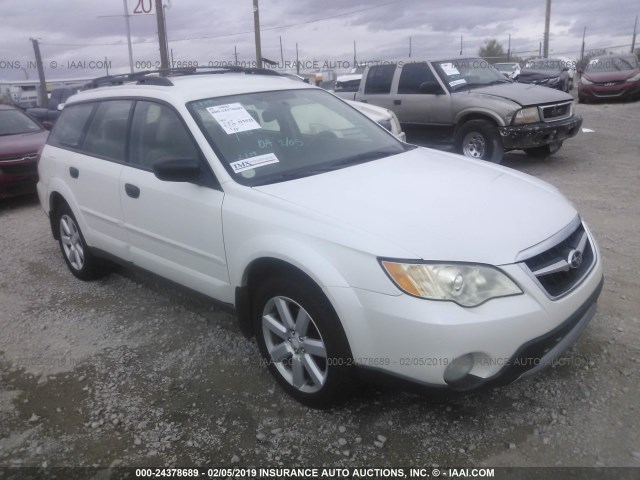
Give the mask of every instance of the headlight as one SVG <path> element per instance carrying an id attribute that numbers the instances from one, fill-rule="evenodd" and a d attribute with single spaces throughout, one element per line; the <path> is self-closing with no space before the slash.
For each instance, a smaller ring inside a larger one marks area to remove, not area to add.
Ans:
<path id="1" fill-rule="evenodd" d="M 635 82 L 640 81 L 640 73 L 639 73 L 634 76 L 625 80 L 628 82 Z"/>
<path id="2" fill-rule="evenodd" d="M 529 107 L 519 110 L 515 115 L 512 123 L 515 125 L 525 124 L 538 122 L 540 121 L 539 112 L 537 107 Z"/>
<path id="3" fill-rule="evenodd" d="M 594 83 L 592 82 L 583 76 L 582 76 L 580 80 L 581 84 L 586 85 L 590 85 Z"/>
<path id="4" fill-rule="evenodd" d="M 496 268 L 483 265 L 461 264 L 402 263 L 390 261 L 381 261 L 382 266 L 393 281 L 403 292 L 413 296 L 434 300 L 452 301 L 464 307 L 475 307 L 492 298 L 521 294 L 522 290 L 506 275 Z"/>

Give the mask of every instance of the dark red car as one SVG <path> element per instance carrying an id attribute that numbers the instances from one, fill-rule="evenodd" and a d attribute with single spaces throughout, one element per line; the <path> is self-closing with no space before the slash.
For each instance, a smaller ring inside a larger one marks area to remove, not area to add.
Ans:
<path id="1" fill-rule="evenodd" d="M 591 100 L 618 99 L 627 99 L 640 98 L 640 69 L 638 58 L 634 55 L 611 55 L 596 57 L 590 60 L 580 79 L 578 91 L 578 98 L 581 103 Z"/>
<path id="2" fill-rule="evenodd" d="M 44 144 L 49 132 L 40 124 L 21 110 L 12 106 L 0 104 L 0 198 L 34 192 L 38 178 L 37 171 L 37 156 L 40 149 Z"/>

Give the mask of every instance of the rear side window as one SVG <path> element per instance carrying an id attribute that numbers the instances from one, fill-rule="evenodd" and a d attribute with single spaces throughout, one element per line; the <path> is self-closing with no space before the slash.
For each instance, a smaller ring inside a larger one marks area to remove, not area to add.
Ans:
<path id="1" fill-rule="evenodd" d="M 367 77 L 365 87 L 365 94 L 386 94 L 390 93 L 394 73 L 396 69 L 396 64 L 390 64 L 388 65 L 382 65 L 370 67 Z"/>
<path id="2" fill-rule="evenodd" d="M 63 148 L 67 148 L 78 149 L 80 144 L 85 126 L 91 115 L 96 105 L 94 104 L 79 104 L 67 106 L 63 111 L 60 117 L 55 124 L 48 138 L 48 144 Z"/>
<path id="3" fill-rule="evenodd" d="M 433 74 L 426 63 L 408 63 L 403 66 L 398 85 L 398 94 L 420 94 L 420 84 L 427 82 L 435 82 L 436 80 Z"/>
<path id="4" fill-rule="evenodd" d="M 114 100 L 112 101 L 104 101 L 100 103 L 87 132 L 82 148 L 83 152 L 89 155 L 105 158 L 121 162 L 125 162 L 127 131 L 130 109 L 131 111 L 132 101 L 126 100 Z"/>
<path id="5" fill-rule="evenodd" d="M 191 160 L 200 158 L 199 152 L 188 132 L 176 113 L 170 108 L 161 104 L 144 101 L 138 101 L 136 106 L 132 124 L 129 159 L 130 163 L 150 169 L 156 161 L 164 159 L 183 160 Z"/>

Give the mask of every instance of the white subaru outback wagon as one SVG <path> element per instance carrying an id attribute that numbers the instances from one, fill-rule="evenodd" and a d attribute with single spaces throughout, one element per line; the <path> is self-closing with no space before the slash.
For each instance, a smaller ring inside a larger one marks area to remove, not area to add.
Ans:
<path id="1" fill-rule="evenodd" d="M 436 389 L 461 391 L 506 384 L 536 372 L 554 360 L 574 342 L 594 315 L 603 279 L 601 260 L 593 236 L 571 203 L 549 184 L 497 165 L 406 144 L 335 96 L 323 90 L 260 70 L 227 69 L 207 72 L 172 72 L 168 77 L 143 73 L 98 79 L 68 101 L 40 156 L 38 194 L 68 267 L 75 276 L 86 281 L 104 274 L 112 260 L 134 265 L 206 295 L 237 313 L 243 333 L 255 336 L 266 365 L 284 389 L 301 402 L 320 408 L 341 397 L 356 377 Z"/>

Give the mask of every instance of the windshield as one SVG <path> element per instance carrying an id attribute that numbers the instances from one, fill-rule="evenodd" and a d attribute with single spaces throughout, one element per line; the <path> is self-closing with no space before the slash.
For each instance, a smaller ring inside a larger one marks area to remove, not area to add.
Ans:
<path id="1" fill-rule="evenodd" d="M 562 70 L 565 63 L 559 60 L 539 59 L 541 60 L 531 60 L 527 61 L 526 66 L 527 69 L 545 71 L 553 71 L 557 72 Z"/>
<path id="2" fill-rule="evenodd" d="M 207 99 L 191 102 L 188 107 L 214 150 L 232 176 L 238 183 L 251 186 L 268 184 L 321 173 L 397 154 L 413 148 L 400 142 L 381 127 L 351 107 L 327 92 L 319 89 L 293 90 L 262 92 Z"/>
<path id="3" fill-rule="evenodd" d="M 595 59 L 589 62 L 586 69 L 587 72 L 604 72 L 627 71 L 638 69 L 638 62 L 636 56 L 626 56 L 624 57 L 616 57 Z"/>
<path id="4" fill-rule="evenodd" d="M 365 68 L 365 66 L 358 66 L 351 69 L 350 74 L 361 74 L 364 72 Z"/>
<path id="5" fill-rule="evenodd" d="M 449 60 L 432 63 L 438 74 L 451 91 L 455 91 L 470 88 L 486 86 L 502 83 L 512 83 L 509 80 L 485 60 L 479 58 L 475 59 Z"/>
<path id="6" fill-rule="evenodd" d="M 22 112 L 17 110 L 0 110 L 0 136 L 15 135 L 19 134 L 34 133 L 42 131 L 41 127 L 29 117 Z"/>

